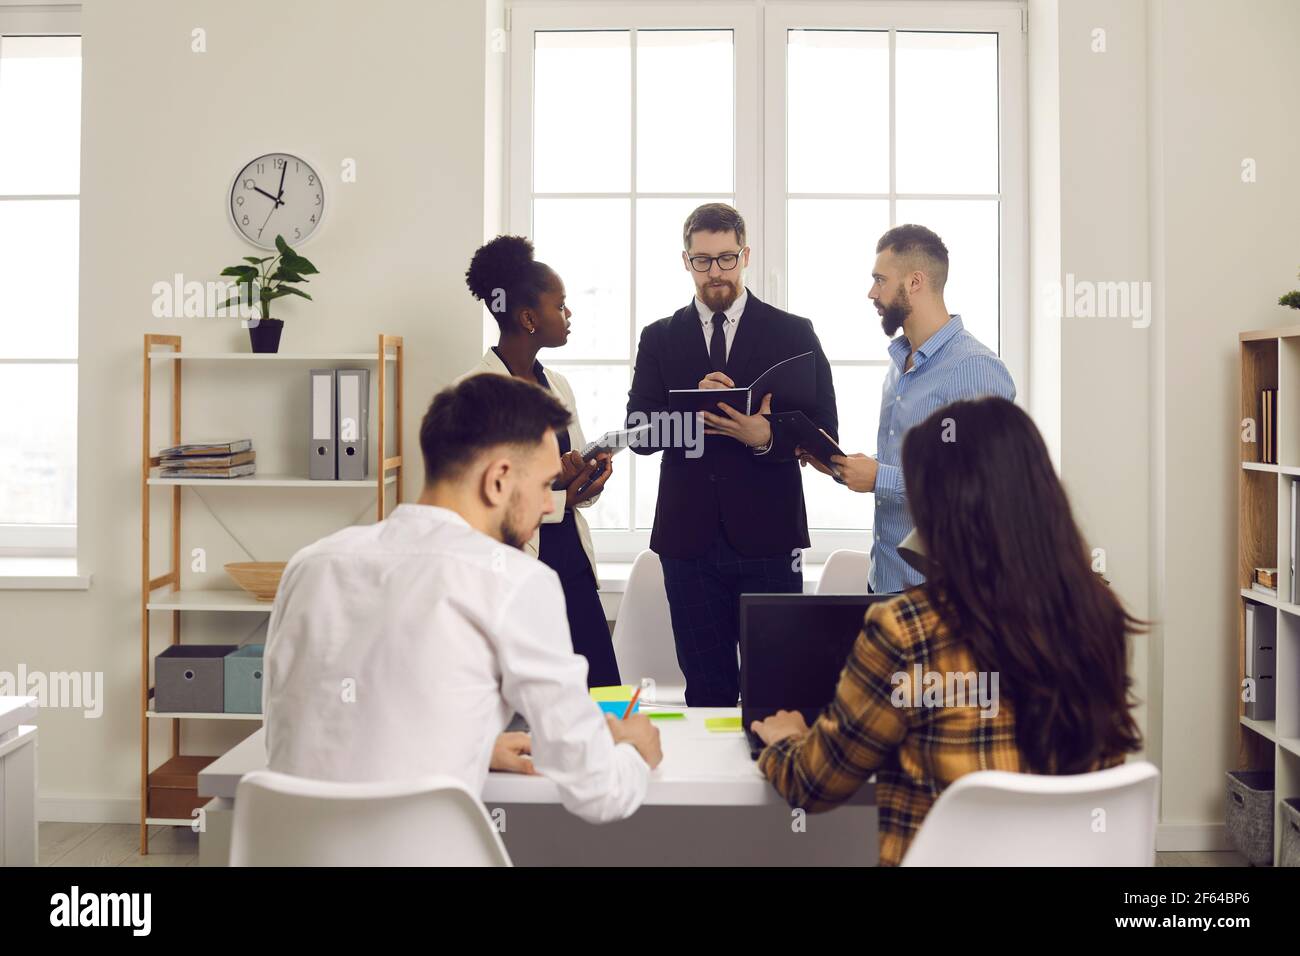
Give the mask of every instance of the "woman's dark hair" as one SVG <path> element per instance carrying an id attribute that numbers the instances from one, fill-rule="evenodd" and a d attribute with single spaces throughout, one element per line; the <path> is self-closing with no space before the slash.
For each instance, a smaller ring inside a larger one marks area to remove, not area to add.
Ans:
<path id="1" fill-rule="evenodd" d="M 504 325 L 506 318 L 517 314 L 520 309 L 537 307 L 541 293 L 549 288 L 554 275 L 550 267 L 534 259 L 534 247 L 530 240 L 521 236 L 501 235 L 477 249 L 465 274 L 467 286 L 474 297 L 484 302 L 500 324 Z"/>
<path id="2" fill-rule="evenodd" d="M 1131 616 L 1095 571 L 1042 438 L 1029 416 L 1009 400 L 995 397 L 951 403 L 908 431 L 903 442 L 902 463 L 908 502 L 927 556 L 936 568 L 925 586 L 935 608 L 956 636 L 970 645 L 979 668 L 999 673 L 999 689 L 1013 705 L 1018 748 L 1032 772 L 1066 774 L 1095 770 L 1097 761 L 1141 749 L 1141 736 L 1131 714 L 1130 679 L 1127 673 L 1127 636 L 1142 632 L 1145 623 Z"/>

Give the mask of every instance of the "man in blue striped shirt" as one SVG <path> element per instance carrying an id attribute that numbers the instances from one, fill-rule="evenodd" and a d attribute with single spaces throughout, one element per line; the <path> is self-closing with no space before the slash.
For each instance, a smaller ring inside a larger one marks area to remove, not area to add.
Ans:
<path id="1" fill-rule="evenodd" d="M 1014 401 L 1015 387 L 1008 370 L 998 356 L 965 330 L 960 315 L 948 313 L 942 294 L 948 271 L 948 250 L 938 235 L 924 226 L 909 224 L 893 227 L 879 239 L 870 296 L 881 319 L 882 329 L 892 340 L 888 349 L 891 361 L 883 386 L 876 456 L 833 456 L 831 461 L 850 490 L 876 495 L 869 587 L 873 593 L 895 593 L 922 582 L 923 576 L 900 557 L 898 545 L 914 527 L 907 505 L 900 453 L 905 432 L 950 402 L 995 395 Z M 828 473 L 826 467 L 801 451 L 801 461 Z M 893 338 L 901 327 L 904 335 Z"/>

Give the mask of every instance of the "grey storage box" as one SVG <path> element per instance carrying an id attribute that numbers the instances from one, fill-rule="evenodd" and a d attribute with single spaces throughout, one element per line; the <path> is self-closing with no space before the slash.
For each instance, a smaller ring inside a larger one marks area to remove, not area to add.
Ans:
<path id="1" fill-rule="evenodd" d="M 1290 798 L 1282 801 L 1282 824 L 1283 828 L 1278 866 L 1283 867 L 1300 867 L 1300 798 Z"/>
<path id="2" fill-rule="evenodd" d="M 242 645 L 224 658 L 224 708 L 226 713 L 262 713 L 263 644 Z"/>
<path id="3" fill-rule="evenodd" d="M 1273 861 L 1274 771 L 1229 771 L 1227 777 L 1225 824 L 1229 844 L 1244 856 L 1252 865 L 1263 866 L 1271 865 Z"/>
<path id="4" fill-rule="evenodd" d="M 224 711 L 224 657 L 236 649 L 236 645 L 173 645 L 155 657 L 154 709 L 159 712 L 210 712 L 219 713 Z"/>

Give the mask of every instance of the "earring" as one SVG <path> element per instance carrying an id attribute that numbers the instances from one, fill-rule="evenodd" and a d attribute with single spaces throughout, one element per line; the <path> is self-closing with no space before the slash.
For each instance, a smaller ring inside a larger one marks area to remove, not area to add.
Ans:
<path id="1" fill-rule="evenodd" d="M 530 327 L 528 331 L 530 335 L 535 333 L 536 330 L 535 327 Z"/>

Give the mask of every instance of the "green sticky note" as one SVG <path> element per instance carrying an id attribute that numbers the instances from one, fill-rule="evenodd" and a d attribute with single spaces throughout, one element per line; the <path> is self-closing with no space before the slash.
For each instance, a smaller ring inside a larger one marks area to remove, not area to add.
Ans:
<path id="1" fill-rule="evenodd" d="M 729 732 L 734 731 L 739 732 L 743 730 L 740 716 L 730 717 L 706 718 L 705 723 L 706 729 L 711 732 Z"/>
<path id="2" fill-rule="evenodd" d="M 626 686 L 616 686 L 594 687 L 589 689 L 589 693 L 592 700 L 599 702 L 629 701 L 636 691 L 636 687 Z"/>
<path id="3" fill-rule="evenodd" d="M 655 712 L 643 712 L 643 715 L 652 720 L 677 719 L 685 719 L 685 714 L 681 712 L 661 711 Z"/>

